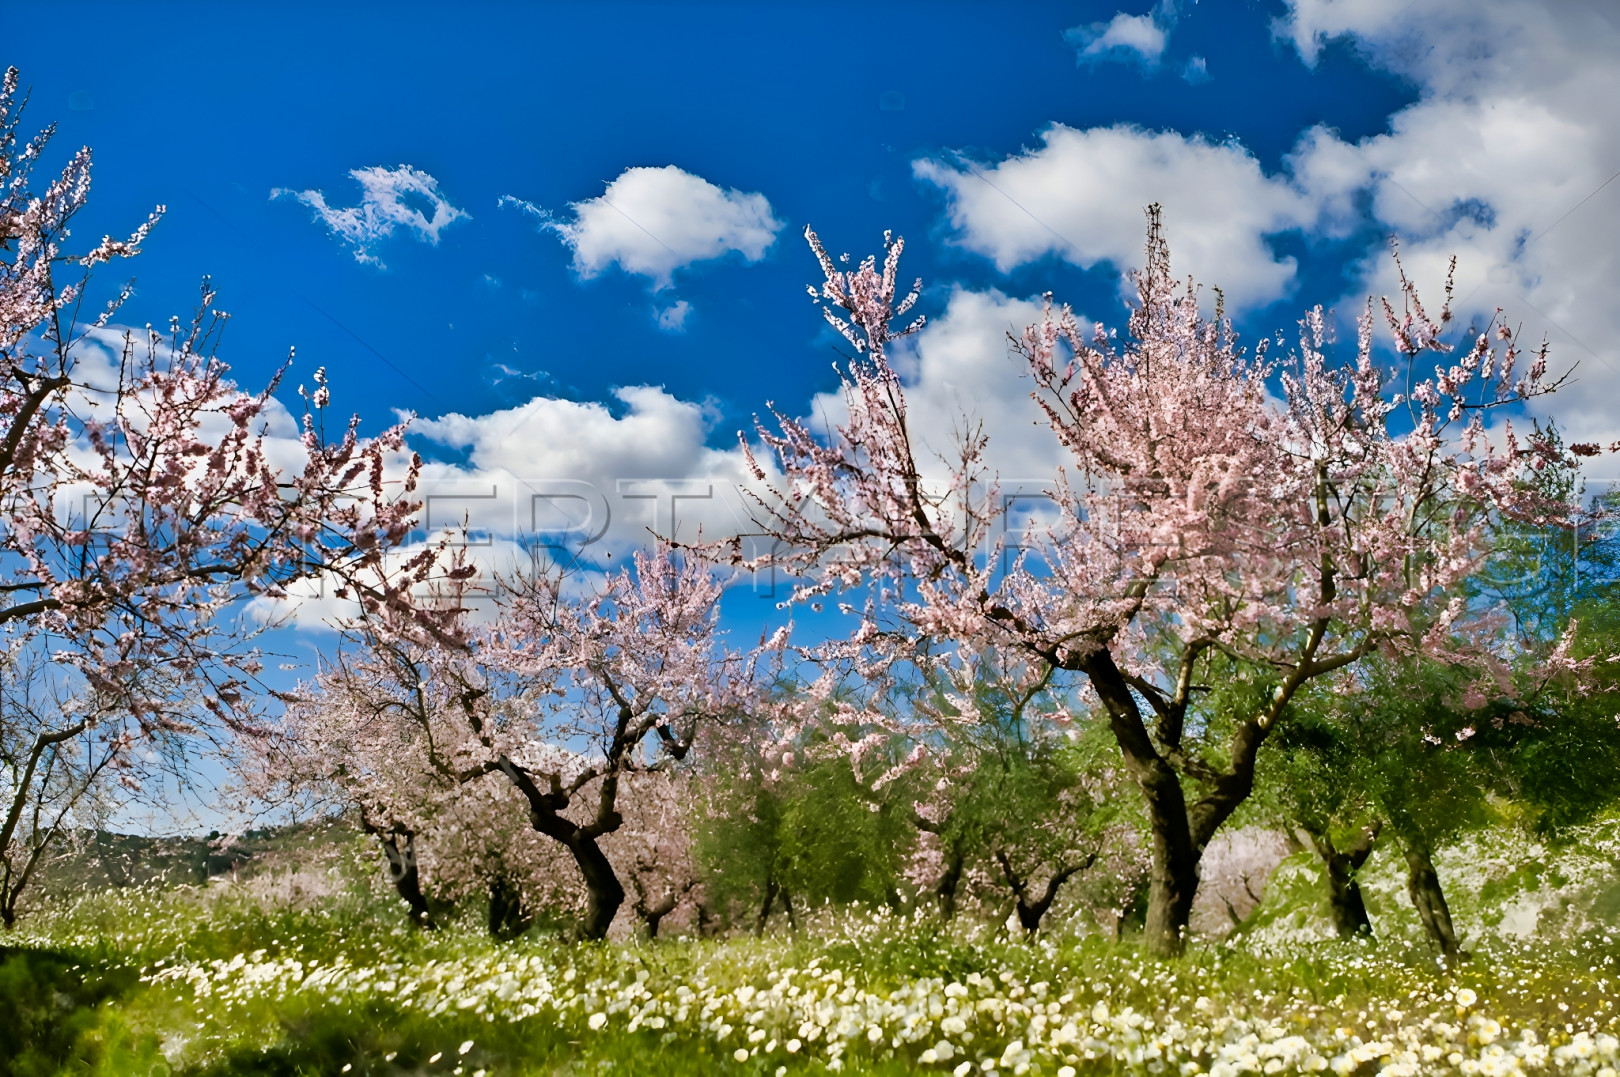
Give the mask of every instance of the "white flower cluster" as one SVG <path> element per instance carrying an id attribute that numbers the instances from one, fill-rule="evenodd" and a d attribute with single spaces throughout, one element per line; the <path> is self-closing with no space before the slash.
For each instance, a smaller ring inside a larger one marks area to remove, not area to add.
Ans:
<path id="1" fill-rule="evenodd" d="M 1509 1024 L 1485 1011 L 1477 991 L 1393 962 L 1345 960 L 1344 969 L 1364 971 L 1391 996 L 1348 1006 L 1342 994 L 1324 1005 L 1311 1002 L 1297 986 L 1285 994 L 1219 995 L 1220 965 L 1162 964 L 1121 954 L 1111 981 L 1060 985 L 1002 970 L 992 976 L 972 971 L 955 980 L 925 975 L 884 984 L 857 968 L 832 967 L 825 955 L 791 968 L 788 943 L 667 944 L 678 957 L 655 976 L 632 947 L 578 954 L 564 949 L 506 949 L 421 963 L 353 964 L 345 957 L 327 964 L 259 951 L 225 960 L 175 965 L 149 972 L 146 982 L 189 989 L 201 1008 L 302 996 L 351 1005 L 371 996 L 432 1016 L 460 1010 L 493 1021 L 545 1020 L 590 1033 L 709 1037 L 735 1061 L 769 1069 L 860 1070 L 867 1059 L 897 1059 L 958 1077 L 1037 1074 L 1071 1077 L 1102 1062 L 1130 1072 L 1173 1074 L 1380 1073 L 1394 1077 L 1431 1073 L 1508 1074 L 1536 1071 L 1615 1077 L 1620 1051 L 1608 1019 L 1583 1018 L 1578 1029 L 1567 1006 L 1549 1009 L 1545 1022 Z M 1143 1000 L 1158 997 L 1165 1004 L 1148 1012 Z"/>

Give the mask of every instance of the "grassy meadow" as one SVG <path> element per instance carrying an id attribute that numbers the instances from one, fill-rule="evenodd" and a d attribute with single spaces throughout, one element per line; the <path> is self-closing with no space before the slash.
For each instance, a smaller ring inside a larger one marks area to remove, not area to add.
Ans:
<path id="1" fill-rule="evenodd" d="M 1616 1012 L 1620 949 L 1601 912 L 1613 879 L 1609 825 L 1531 863 L 1479 842 L 1444 858 L 1471 955 L 1448 969 L 1401 917 L 1393 863 L 1370 867 L 1367 890 L 1381 937 L 1365 942 L 1327 940 L 1317 928 L 1308 858 L 1293 857 L 1273 873 L 1265 901 L 1223 938 L 1199 939 L 1180 960 L 1156 960 L 1073 919 L 1056 921 L 1035 939 L 970 917 L 945 926 L 932 911 L 826 907 L 803 918 L 799 929 L 572 944 L 537 931 L 505 944 L 489 938 L 473 908 L 434 933 L 413 929 L 379 882 L 376 864 L 362 842 L 304 843 L 275 866 L 199 886 L 153 879 L 121 888 L 82 884 L 75 895 L 55 893 L 7 938 L 0 964 L 0 1034 L 8 1046 L 0 1071 L 10 1074 L 446 1074 L 463 1077 L 509 1074 L 971 1074 L 1518 1073 L 1612 1074 L 1620 1056 Z M 1528 908 L 1546 929 L 1523 932 Z"/>

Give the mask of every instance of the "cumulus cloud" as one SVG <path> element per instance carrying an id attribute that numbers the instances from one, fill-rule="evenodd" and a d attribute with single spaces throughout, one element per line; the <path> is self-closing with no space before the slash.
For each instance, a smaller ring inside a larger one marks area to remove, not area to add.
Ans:
<path id="1" fill-rule="evenodd" d="M 1126 61 L 1140 62 L 1150 67 L 1157 65 L 1167 46 L 1167 32 L 1151 14 L 1132 16 L 1120 11 L 1110 21 L 1075 27 L 1065 32 L 1065 39 L 1077 48 L 1079 62 Z"/>
<path id="2" fill-rule="evenodd" d="M 1501 306 L 1532 341 L 1545 334 L 1552 343 L 1554 370 L 1580 363 L 1577 386 L 1544 402 L 1575 439 L 1609 442 L 1620 434 L 1620 306 L 1615 294 L 1620 275 L 1620 140 L 1611 102 L 1620 99 L 1620 16 L 1602 5 L 1547 5 L 1526 0 L 1446 0 L 1414 5 L 1398 0 L 1295 0 L 1276 30 L 1311 64 L 1328 41 L 1344 37 L 1369 61 L 1418 84 L 1421 99 L 1391 117 L 1389 132 L 1348 144 L 1327 132 L 1315 132 L 1295 150 L 1296 168 L 1341 215 L 1351 212 L 1351 194 L 1367 195 L 1372 218 L 1398 237 L 1408 270 L 1436 294 L 1451 255 L 1458 255 L 1458 307 L 1463 318 L 1485 317 Z M 1393 266 L 1386 252 L 1374 250 L 1363 260 L 1362 289 L 1385 293 L 1393 287 Z M 1605 459 L 1593 468 L 1619 479 L 1620 469 Z"/>
<path id="3" fill-rule="evenodd" d="M 1620 305 L 1614 294 L 1620 275 L 1620 139 L 1608 102 L 1620 99 L 1620 14 L 1602 6 L 1545 5 L 1528 0 L 1435 0 L 1294 0 L 1275 31 L 1312 64 L 1328 41 L 1343 39 L 1367 61 L 1417 85 L 1420 99 L 1390 116 L 1388 131 L 1352 143 L 1320 126 L 1303 132 L 1280 173 L 1267 175 L 1241 145 L 1171 132 L 1153 133 L 1134 128 L 1046 129 L 1041 146 L 984 168 L 962 159 L 917 160 L 914 172 L 944 190 L 954 241 L 993 260 L 1003 272 L 1053 254 L 1085 268 L 1103 260 L 1122 268 L 1140 262 L 1141 204 L 1161 201 L 1176 267 L 1224 290 L 1234 310 L 1290 295 L 1296 267 L 1273 252 L 1266 237 L 1296 229 L 1311 237 L 1380 236 L 1357 259 L 1358 283 L 1344 296 L 1301 296 L 1358 311 L 1363 296 L 1395 291 L 1395 269 L 1382 236 L 1396 236 L 1408 271 L 1437 302 L 1450 257 L 1458 256 L 1457 309 L 1463 324 L 1490 317 L 1499 306 L 1530 341 L 1550 339 L 1555 372 L 1579 364 L 1573 389 L 1542 402 L 1575 439 L 1610 443 L 1620 434 Z M 1615 479 L 1620 468 L 1606 460 L 1593 467 Z"/>
<path id="4" fill-rule="evenodd" d="M 409 439 L 426 457 L 418 491 L 423 503 L 423 537 L 452 535 L 471 544 L 466 555 L 489 575 L 519 570 L 540 559 L 584 569 L 584 580 L 660 536 L 719 538 L 753 532 L 747 491 L 758 487 L 712 403 L 679 399 L 660 387 L 642 385 L 617 388 L 610 403 L 537 396 L 517 406 L 482 414 L 451 413 L 412 421 Z M 1040 317 L 1040 300 L 955 288 L 947 295 L 944 311 L 892 356 L 908 385 L 909 416 L 930 476 L 944 476 L 936 455 L 950 456 L 966 423 L 982 424 L 993 437 L 990 464 L 1010 486 L 1035 494 L 1045 486 L 1062 453 L 1046 426 L 1033 424 L 1028 382 L 1007 338 Z M 257 617 L 283 616 L 305 628 L 340 622 L 354 611 L 315 581 L 296 592 L 294 603 L 262 603 Z M 814 398 L 807 409 L 818 427 L 840 422 L 843 398 L 836 392 Z M 764 575 L 741 583 L 774 598 L 783 582 Z M 765 453 L 758 460 L 778 480 Z M 766 552 L 745 542 L 745 554 Z"/>
<path id="5" fill-rule="evenodd" d="M 626 168 L 598 197 L 570 204 L 567 219 L 511 196 L 503 196 L 501 204 L 515 206 L 538 218 L 542 228 L 554 232 L 572 251 L 575 271 L 583 278 L 592 278 L 613 266 L 651 280 L 656 290 L 669 287 L 675 271 L 699 262 L 739 254 L 748 262 L 760 261 L 785 223 L 776 218 L 765 195 L 722 188 L 675 166 Z"/>
<path id="6" fill-rule="evenodd" d="M 464 462 L 429 461 L 422 475 L 430 528 L 454 525 L 463 517 L 493 536 L 547 538 L 574 549 L 588 544 L 616 555 L 650 541 L 652 532 L 693 540 L 700 526 L 709 537 L 735 534 L 747 521 L 739 486 L 752 480 L 738 448 L 714 449 L 707 445 L 719 416 L 709 404 L 678 399 L 657 386 L 629 386 L 614 390 L 616 406 L 541 396 L 515 407 L 480 415 L 451 414 L 412 422 L 412 438 L 456 451 Z"/>
<path id="7" fill-rule="evenodd" d="M 1052 254 L 1086 269 L 1104 260 L 1122 267 L 1140 263 L 1144 233 L 1143 206 L 1156 200 L 1164 205 L 1166 231 L 1179 271 L 1192 273 L 1202 284 L 1219 286 L 1238 305 L 1265 302 L 1284 296 L 1295 276 L 1295 260 L 1273 254 L 1264 237 L 1313 223 L 1317 212 L 1313 200 L 1285 178 L 1266 175 L 1255 158 L 1239 144 L 1121 125 L 1078 130 L 1056 123 L 1042 132 L 1043 146 L 983 168 L 965 160 L 919 159 L 913 163 L 914 174 L 945 191 L 955 242 L 994 261 L 1003 272 Z"/>
<path id="8" fill-rule="evenodd" d="M 330 207 L 320 189 L 298 191 L 278 187 L 271 191 L 271 199 L 292 198 L 313 209 L 315 219 L 325 224 L 333 235 L 353 248 L 356 260 L 380 267 L 384 265 L 371 248 L 400 229 L 431 245 L 437 245 L 441 230 L 470 214 L 452 205 L 441 191 L 437 180 L 427 173 L 402 163 L 396 169 L 379 166 L 351 170 L 349 175 L 361 185 L 362 197 L 358 206 Z"/>
<path id="9" fill-rule="evenodd" d="M 745 459 L 732 438 L 721 436 L 731 447 L 716 450 L 708 445 L 720 416 L 709 403 L 680 400 L 659 387 L 641 385 L 616 388 L 612 405 L 537 396 L 520 405 L 483 414 L 453 413 L 411 421 L 409 441 L 425 457 L 416 494 L 423 504 L 416 539 L 394 555 L 400 562 L 429 543 L 447 540 L 465 547 L 465 557 L 489 579 L 549 564 L 567 569 L 582 589 L 658 537 L 690 541 L 724 538 L 753 530 L 745 490 L 755 485 Z M 283 618 L 303 628 L 339 623 L 354 614 L 353 602 L 337 597 L 323 581 L 314 579 L 293 590 L 290 601 L 259 601 L 252 612 L 262 621 Z M 402 477 L 407 462 L 403 456 L 391 465 L 390 478 Z M 773 588 L 773 578 L 764 575 L 750 585 Z M 763 552 L 744 542 L 747 554 Z"/>

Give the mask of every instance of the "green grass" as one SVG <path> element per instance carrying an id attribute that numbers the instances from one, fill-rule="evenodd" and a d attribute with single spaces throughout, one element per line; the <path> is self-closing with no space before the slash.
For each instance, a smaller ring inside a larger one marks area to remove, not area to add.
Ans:
<path id="1" fill-rule="evenodd" d="M 534 935 L 507 945 L 486 938 L 471 917 L 435 933 L 417 932 L 356 873 L 334 872 L 328 892 L 292 902 L 249 887 L 101 890 L 35 912 L 0 954 L 0 1038 L 0 1074 L 288 1074 L 648 1074 L 955 1073 L 966 1062 L 974 1074 L 1250 1072 L 1509 1072 L 1522 1063 L 1553 1072 L 1600 1073 L 1618 1051 L 1613 993 L 1620 980 L 1620 947 L 1600 932 L 1555 946 L 1486 940 L 1467 964 L 1449 970 L 1409 942 L 1197 944 L 1178 962 L 1154 961 L 1126 943 L 1060 933 L 1030 942 L 989 926 L 856 910 L 822 910 L 798 934 L 572 945 Z"/>

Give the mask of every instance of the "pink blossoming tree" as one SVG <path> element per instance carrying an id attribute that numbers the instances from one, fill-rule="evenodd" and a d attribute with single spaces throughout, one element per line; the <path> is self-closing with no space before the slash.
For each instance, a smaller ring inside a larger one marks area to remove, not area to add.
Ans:
<path id="1" fill-rule="evenodd" d="M 1253 787 L 1256 755 L 1301 686 L 1381 650 L 1485 661 L 1457 640 L 1469 614 L 1459 585 L 1480 563 L 1488 521 L 1500 514 L 1556 521 L 1568 508 L 1543 501 L 1516 480 L 1529 461 L 1556 450 L 1503 425 L 1498 439 L 1485 426 L 1486 413 L 1548 392 L 1545 349 L 1524 364 L 1515 334 L 1498 320 L 1454 348 L 1441 338 L 1450 307 L 1432 317 L 1405 276 L 1397 303 L 1367 306 L 1350 356 L 1336 360 L 1327 321 L 1319 307 L 1303 319 L 1297 346 L 1285 356 L 1240 350 L 1228 323 L 1202 317 L 1193 286 L 1174 279 L 1155 206 L 1125 341 L 1099 327 L 1089 334 L 1067 308 L 1052 307 L 1016 341 L 1033 383 L 1032 413 L 1048 425 L 1067 456 L 1048 486 L 1056 518 L 1008 568 L 997 540 L 1004 508 L 985 465 L 985 436 L 971 431 L 949 461 L 923 459 L 889 351 L 922 320 L 901 325 L 918 292 L 896 298 L 900 240 L 847 272 L 806 232 L 826 276 L 819 293 L 828 320 L 857 352 L 843 375 L 847 418 L 829 438 L 781 412 L 756 432 L 784 476 L 775 486 L 759 466 L 758 523 L 787 549 L 777 560 L 799 576 L 795 600 L 812 601 L 867 584 L 876 597 L 857 635 L 871 649 L 914 646 L 917 639 L 954 640 L 971 650 L 999 647 L 1084 679 L 1104 710 L 1127 769 L 1145 797 L 1153 850 L 1146 934 L 1156 953 L 1179 952 L 1195 894 L 1201 853 Z M 1189 717 L 1211 657 L 1218 655 L 1267 672 L 1275 686 L 1214 752 L 1189 734 Z M 1374 359 L 1374 326 L 1381 315 L 1406 368 L 1394 379 Z M 1445 356 L 1428 377 L 1416 368 L 1425 355 Z"/>
<path id="2" fill-rule="evenodd" d="M 314 575 L 351 580 L 377 604 L 399 603 L 402 594 L 380 591 L 370 582 L 380 549 L 402 542 L 414 520 L 414 463 L 401 482 L 384 483 L 384 462 L 403 446 L 400 428 L 363 441 L 354 422 L 332 442 L 307 409 L 303 430 L 273 431 L 285 419 L 267 390 L 252 394 L 236 387 L 216 352 L 225 320 L 207 286 L 189 326 L 174 318 L 167 334 L 111 328 L 128 287 L 92 317 L 82 318 L 91 269 L 138 253 L 161 209 L 124 241 L 108 237 L 80 256 L 60 249 L 90 189 L 90 153 L 81 149 L 41 192 L 30 188 L 31 174 L 53 131 L 19 142 L 19 73 L 9 68 L 0 81 L 0 620 L 10 649 L 47 652 L 63 683 L 50 690 L 62 706 L 8 711 L 4 723 L 5 800 L 0 805 L 0 905 L 10 910 L 64 814 L 35 811 L 48 788 L 58 808 L 86 794 L 90 775 L 119 777 L 132 789 L 141 783 L 133 761 L 154 746 L 181 743 L 207 726 L 238 728 L 250 723 L 260 660 L 227 608 L 252 595 L 280 595 L 289 582 Z M 68 755 L 98 762 L 64 793 L 60 765 Z M 323 374 L 307 401 L 319 415 L 329 402 Z"/>
<path id="3" fill-rule="evenodd" d="M 659 778 L 685 760 L 708 726 L 734 711 L 752 679 L 752 663 L 723 647 L 715 626 L 721 585 L 706 563 L 658 551 L 636 555 L 634 568 L 613 573 L 583 597 L 569 592 L 575 581 L 552 574 L 523 574 L 503 580 L 492 611 L 470 615 L 471 589 L 482 585 L 454 568 L 458 590 L 405 612 L 388 605 L 350 627 L 348 653 L 328 665 L 313 685 L 291 697 L 286 721 L 264 750 L 284 755 L 289 779 L 338 789 L 384 846 L 397 887 L 420 920 L 429 914 L 417 868 L 416 841 L 430 830 L 456 824 L 472 796 L 486 812 L 510 811 L 571 861 L 583 893 L 579 933 L 588 938 L 604 938 L 627 895 L 621 870 L 632 877 L 638 909 L 653 929 L 692 888 L 682 851 L 645 847 L 679 834 L 667 800 L 682 785 Z M 641 819 L 650 838 L 621 840 L 621 866 L 608 853 L 627 816 Z M 492 781 L 507 783 L 504 796 L 485 788 Z"/>

